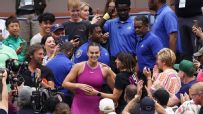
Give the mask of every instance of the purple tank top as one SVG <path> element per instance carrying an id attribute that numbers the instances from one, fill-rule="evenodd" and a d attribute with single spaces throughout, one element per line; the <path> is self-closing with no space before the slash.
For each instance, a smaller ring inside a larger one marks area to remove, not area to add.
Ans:
<path id="1" fill-rule="evenodd" d="M 71 110 L 72 114 L 99 114 L 99 102 L 101 98 L 102 97 L 95 96 L 91 96 L 85 95 L 83 91 L 78 89 L 79 90 L 76 90 L 73 100 L 72 106 Z M 76 83 L 80 83 L 87 84 L 93 87 L 99 91 L 101 90 L 104 81 L 100 65 L 98 63 L 98 66 L 94 69 L 90 68 L 86 61 L 85 65 L 84 70 L 78 77 L 77 76 Z"/>

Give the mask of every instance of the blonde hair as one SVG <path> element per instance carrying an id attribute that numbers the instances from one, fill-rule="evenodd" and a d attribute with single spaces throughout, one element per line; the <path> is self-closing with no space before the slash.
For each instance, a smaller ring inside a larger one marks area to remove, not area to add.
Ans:
<path id="1" fill-rule="evenodd" d="M 161 61 L 165 62 L 166 66 L 171 67 L 173 66 L 176 60 L 176 58 L 175 54 L 171 49 L 167 48 L 165 48 L 161 49 L 158 53 L 158 58 L 162 60 Z"/>
<path id="2" fill-rule="evenodd" d="M 68 9 L 79 8 L 80 8 L 81 1 L 79 0 L 68 0 L 68 5 L 67 3 Z"/>
<path id="3" fill-rule="evenodd" d="M 203 94 L 203 82 L 200 82 L 193 84 L 190 89 L 195 90 L 199 92 L 202 92 Z"/>
<path id="4" fill-rule="evenodd" d="M 91 7 L 90 6 L 89 4 L 85 2 L 81 2 L 80 7 L 81 11 L 85 6 Z"/>

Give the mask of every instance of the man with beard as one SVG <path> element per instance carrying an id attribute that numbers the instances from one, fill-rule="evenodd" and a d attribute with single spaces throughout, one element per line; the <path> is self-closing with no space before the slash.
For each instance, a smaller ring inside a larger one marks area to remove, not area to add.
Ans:
<path id="1" fill-rule="evenodd" d="M 166 4 L 166 0 L 148 0 L 149 9 L 154 11 L 156 12 L 155 17 L 156 18 L 151 30 L 152 30 L 152 32 L 160 38 L 162 43 L 165 48 L 170 48 L 176 54 L 177 58 L 177 62 L 179 62 L 181 58 L 180 59 L 180 55 L 182 52 L 180 42 L 180 36 L 178 28 L 178 24 L 177 17 L 172 9 Z"/>
<path id="2" fill-rule="evenodd" d="M 43 87 L 48 88 L 54 88 L 53 75 L 52 71 L 45 66 L 42 66 L 42 62 L 44 57 L 44 51 L 43 47 L 39 44 L 35 44 L 31 46 L 30 47 L 28 51 L 27 57 L 28 65 L 26 66 L 24 66 L 24 70 L 21 70 L 24 72 L 20 72 L 20 73 L 24 79 L 24 85 L 26 85 L 32 87 L 37 87 L 38 85 L 38 84 Z"/>
<path id="3" fill-rule="evenodd" d="M 116 3 L 116 8 L 118 16 L 118 18 L 116 18 L 108 20 L 110 17 L 111 12 L 106 13 L 100 22 L 100 25 L 102 25 L 105 32 L 109 32 L 109 41 L 110 57 L 112 62 L 111 65 L 112 69 L 115 71 L 116 67 L 115 62 L 114 62 L 118 53 L 121 52 L 126 52 L 135 55 L 136 46 L 137 42 L 136 36 L 134 28 L 134 17 L 129 15 L 130 9 L 130 4 L 131 4 L 130 0 L 116 0 L 115 5 Z"/>

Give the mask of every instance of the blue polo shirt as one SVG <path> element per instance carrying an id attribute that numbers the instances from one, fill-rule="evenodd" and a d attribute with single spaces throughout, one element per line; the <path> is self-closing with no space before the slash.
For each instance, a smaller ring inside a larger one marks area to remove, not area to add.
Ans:
<path id="1" fill-rule="evenodd" d="M 143 37 L 145 38 L 137 38 L 139 39 L 137 45 L 136 52 L 137 56 L 137 60 L 139 68 L 139 71 L 142 72 L 143 72 L 143 68 L 146 67 L 151 68 L 151 70 L 154 66 L 156 61 L 156 56 L 159 51 L 163 48 L 163 46 L 159 38 L 154 34 L 150 32 L 149 32 Z"/>
<path id="2" fill-rule="evenodd" d="M 83 61 L 87 61 L 88 60 L 87 51 L 88 47 L 91 42 L 90 39 L 88 42 L 80 46 L 76 51 L 73 58 L 74 63 L 78 63 Z M 98 60 L 99 62 L 109 65 L 110 63 L 110 58 L 109 54 L 107 50 L 101 46 L 100 47 L 100 56 Z"/>
<path id="3" fill-rule="evenodd" d="M 51 60 L 46 64 L 47 67 L 51 69 L 54 75 L 54 80 L 56 88 L 57 87 L 61 87 L 64 80 L 67 75 L 70 71 L 73 65 L 73 62 L 69 60 L 69 59 L 64 53 L 60 53 L 58 54 Z M 67 96 L 71 95 L 70 94 L 67 89 L 62 90 L 60 91 L 62 92 Z"/>
<path id="4" fill-rule="evenodd" d="M 193 80 L 186 84 L 181 83 L 181 87 L 179 91 L 177 91 L 179 92 L 175 94 L 178 99 L 180 100 L 180 94 L 184 94 L 185 93 L 189 94 L 189 90 L 193 84 L 197 83 L 196 79 L 194 80 Z"/>
<path id="5" fill-rule="evenodd" d="M 116 57 L 116 55 L 120 52 L 127 52 L 132 54 L 135 55 L 136 53 L 135 54 L 136 49 L 136 45 L 137 41 L 134 26 L 134 19 L 135 17 L 130 16 L 125 22 L 121 22 L 119 19 L 119 18 L 112 19 L 105 22 L 104 27 L 105 32 L 109 32 L 109 36 L 110 54 L 111 56 Z"/>
<path id="6" fill-rule="evenodd" d="M 179 30 L 178 25 L 177 17 L 173 10 L 166 4 L 164 4 L 156 13 L 155 17 L 155 21 L 151 29 L 151 31 L 161 39 L 161 43 L 162 42 L 164 47 L 169 48 L 169 34 L 173 32 L 177 32 L 177 36 L 178 34 L 176 41 L 177 39 L 176 46 L 176 51 L 179 53 L 183 52 L 182 51 L 181 46 L 181 42 Z"/>

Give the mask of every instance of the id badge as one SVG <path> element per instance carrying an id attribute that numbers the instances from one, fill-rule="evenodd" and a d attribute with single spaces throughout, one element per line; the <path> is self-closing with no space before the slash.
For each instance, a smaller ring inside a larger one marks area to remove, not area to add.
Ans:
<path id="1" fill-rule="evenodd" d="M 180 0 L 179 4 L 179 8 L 185 8 L 186 4 L 186 0 Z"/>

